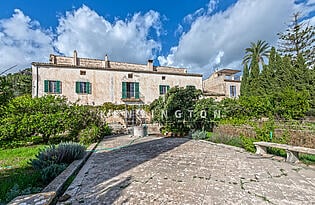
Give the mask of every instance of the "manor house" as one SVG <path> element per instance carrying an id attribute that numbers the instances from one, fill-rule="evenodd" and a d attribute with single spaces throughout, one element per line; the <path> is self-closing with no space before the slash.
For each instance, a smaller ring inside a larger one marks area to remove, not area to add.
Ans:
<path id="1" fill-rule="evenodd" d="M 106 102 L 111 102 L 115 104 L 149 104 L 154 100 L 163 95 L 172 87 L 177 86 L 182 87 L 193 86 L 197 89 L 202 89 L 202 74 L 187 73 L 186 69 L 161 66 L 154 66 L 152 60 L 148 60 L 146 64 L 138 64 L 110 61 L 106 54 L 103 60 L 84 58 L 79 58 L 75 50 L 73 56 L 69 57 L 54 55 L 50 55 L 49 63 L 32 62 L 32 97 L 40 97 L 47 94 L 52 94 L 65 96 L 69 101 L 81 104 L 94 105 L 101 105 Z"/>

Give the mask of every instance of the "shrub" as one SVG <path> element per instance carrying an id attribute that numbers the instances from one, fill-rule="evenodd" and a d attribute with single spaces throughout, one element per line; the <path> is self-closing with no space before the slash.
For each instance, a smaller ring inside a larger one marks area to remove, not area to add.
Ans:
<path id="1" fill-rule="evenodd" d="M 100 140 L 101 138 L 101 131 L 99 127 L 95 125 L 90 126 L 82 130 L 81 131 L 78 136 L 80 142 L 84 144 L 87 144 L 96 142 Z"/>
<path id="2" fill-rule="evenodd" d="M 60 163 L 68 163 L 68 164 L 75 160 L 83 158 L 83 157 L 85 153 L 85 147 L 82 145 L 78 143 L 74 142 L 63 142 L 59 144 L 57 150 L 62 156 L 60 160 Z"/>
<path id="3" fill-rule="evenodd" d="M 42 169 L 41 172 L 42 181 L 45 182 L 49 182 L 53 180 L 56 177 L 63 171 L 66 169 L 67 165 L 68 164 L 61 163 L 63 164 L 52 164 Z"/>
<path id="4" fill-rule="evenodd" d="M 239 137 L 225 136 L 224 134 L 223 136 L 217 135 L 213 135 L 211 132 L 211 136 L 208 132 L 209 139 L 208 140 L 212 142 L 225 144 L 233 146 L 242 147 L 243 147 L 243 144 L 241 138 Z"/>
<path id="5" fill-rule="evenodd" d="M 65 143 L 60 143 L 58 146 L 52 145 L 42 150 L 37 154 L 35 159 L 31 160 L 31 164 L 33 168 L 37 170 L 41 170 L 52 165 L 53 164 L 68 164 L 75 160 L 79 159 L 83 157 L 85 152 L 85 147 L 82 145 L 77 143 L 71 142 L 67 142 Z"/>
<path id="6" fill-rule="evenodd" d="M 249 137 L 248 137 L 241 135 L 240 138 L 242 142 L 243 146 L 245 149 L 246 150 L 250 152 L 253 152 L 253 154 L 256 150 L 254 145 L 253 142 L 258 141 L 253 138 Z"/>
<path id="7" fill-rule="evenodd" d="M 80 131 L 80 132 L 78 135 L 79 141 L 84 144 L 87 144 L 97 142 L 103 138 L 105 136 L 110 135 L 112 131 L 110 127 L 106 124 L 98 126 L 94 124 L 90 126 Z"/>
<path id="8" fill-rule="evenodd" d="M 201 140 L 209 138 L 208 137 L 207 132 L 206 131 L 202 131 L 198 130 L 196 131 L 192 134 L 192 138 L 196 140 Z"/>
<path id="9" fill-rule="evenodd" d="M 5 200 L 6 201 L 8 202 L 14 198 L 21 195 L 27 195 L 33 193 L 40 192 L 42 188 L 40 187 L 28 187 L 24 189 L 19 186 L 18 184 L 14 184 L 12 188 L 6 193 Z M 1 205 L 1 201 L 0 203 Z"/>
<path id="10" fill-rule="evenodd" d="M 112 131 L 112 129 L 107 125 L 109 124 L 105 124 L 101 126 L 100 129 L 101 135 L 102 137 L 106 136 L 111 135 Z"/>

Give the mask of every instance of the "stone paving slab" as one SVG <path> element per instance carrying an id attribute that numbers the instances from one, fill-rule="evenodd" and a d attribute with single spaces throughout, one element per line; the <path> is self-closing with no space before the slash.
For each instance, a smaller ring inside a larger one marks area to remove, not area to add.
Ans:
<path id="1" fill-rule="evenodd" d="M 164 138 L 151 136 L 138 139 L 125 135 L 104 139 L 99 145 L 67 190 L 65 194 L 72 196 L 65 202 L 59 202 L 58 204 L 189 204 L 301 204 L 315 204 L 315 170 L 302 165 L 293 164 L 256 156 L 241 150 L 215 144 L 181 138 Z M 134 143 L 121 149 L 103 149 L 122 146 L 130 143 Z"/>

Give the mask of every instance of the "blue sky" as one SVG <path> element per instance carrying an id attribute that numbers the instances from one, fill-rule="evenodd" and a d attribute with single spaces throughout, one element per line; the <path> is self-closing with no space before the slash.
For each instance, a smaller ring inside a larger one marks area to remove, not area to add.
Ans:
<path id="1" fill-rule="evenodd" d="M 155 64 L 188 68 L 190 72 L 201 73 L 208 75 L 215 69 L 226 68 L 242 69 L 240 63 L 244 53 L 244 49 L 250 45 L 250 41 L 265 40 L 270 44 L 276 46 L 278 32 L 283 32 L 293 13 L 297 11 L 302 11 L 306 20 L 315 26 L 315 0 L 224 0 L 195 0 L 149 1 L 143 0 L 69 1 L 12 0 L 0 2 L 0 71 L 17 64 L 13 71 L 28 67 L 32 61 L 48 62 L 49 53 L 58 53 L 64 55 L 72 55 L 73 50 L 77 49 L 79 57 L 103 58 L 106 53 L 112 61 L 122 61 L 146 64 L 147 59 L 154 59 Z"/>

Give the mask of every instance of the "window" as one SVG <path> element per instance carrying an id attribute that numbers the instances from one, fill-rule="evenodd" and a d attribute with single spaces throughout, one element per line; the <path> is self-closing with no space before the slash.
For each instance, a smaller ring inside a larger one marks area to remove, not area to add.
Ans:
<path id="1" fill-rule="evenodd" d="M 62 86 L 60 81 L 45 80 L 44 83 L 44 92 L 46 93 L 61 94 L 62 88 L 61 90 Z"/>
<path id="2" fill-rule="evenodd" d="M 162 95 L 166 93 L 167 93 L 167 92 L 170 88 L 170 86 L 168 85 L 160 85 L 159 87 L 159 91 L 160 95 Z"/>
<path id="3" fill-rule="evenodd" d="M 164 76 L 162 76 L 162 80 L 165 80 L 167 78 Z"/>
<path id="4" fill-rule="evenodd" d="M 231 85 L 230 88 L 230 97 L 236 97 L 237 96 L 236 93 L 236 86 L 235 85 Z"/>
<path id="5" fill-rule="evenodd" d="M 87 82 L 76 82 L 76 93 L 81 94 L 91 94 L 91 83 Z"/>
<path id="6" fill-rule="evenodd" d="M 122 98 L 124 99 L 128 98 L 132 98 L 139 99 L 139 83 L 137 82 L 122 82 Z"/>
<path id="7" fill-rule="evenodd" d="M 80 75 L 86 75 L 86 71 L 80 70 Z"/>
<path id="8" fill-rule="evenodd" d="M 128 78 L 133 78 L 133 74 L 128 74 Z"/>

